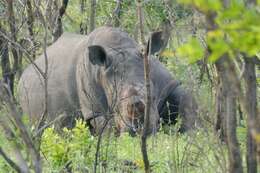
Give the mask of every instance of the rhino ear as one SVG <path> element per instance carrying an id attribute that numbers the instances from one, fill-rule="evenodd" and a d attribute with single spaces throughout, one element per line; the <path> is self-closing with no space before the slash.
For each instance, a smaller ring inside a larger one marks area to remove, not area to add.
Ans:
<path id="1" fill-rule="evenodd" d="M 158 52 L 159 52 L 163 49 L 164 45 L 163 35 L 162 31 L 156 31 L 158 32 L 153 32 L 151 35 L 150 39 L 148 41 L 147 47 L 146 51 L 147 49 L 147 55 L 149 52 L 152 56 L 153 55 Z"/>
<path id="2" fill-rule="evenodd" d="M 89 57 L 90 62 L 94 65 L 105 66 L 108 64 L 106 51 L 105 50 L 102 46 L 97 45 L 93 45 L 88 47 Z"/>

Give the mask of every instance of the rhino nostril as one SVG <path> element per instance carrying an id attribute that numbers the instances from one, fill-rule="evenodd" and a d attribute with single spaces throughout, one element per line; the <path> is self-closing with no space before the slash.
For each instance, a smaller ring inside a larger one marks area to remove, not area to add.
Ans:
<path id="1" fill-rule="evenodd" d="M 145 106 L 143 102 L 141 101 L 137 101 L 133 102 L 129 102 L 127 106 L 128 112 L 133 115 L 135 116 L 139 116 L 143 114 L 144 112 Z"/>

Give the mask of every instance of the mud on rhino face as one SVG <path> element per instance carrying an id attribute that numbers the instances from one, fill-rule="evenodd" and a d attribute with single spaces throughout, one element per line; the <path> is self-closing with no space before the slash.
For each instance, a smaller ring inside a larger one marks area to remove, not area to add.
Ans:
<path id="1" fill-rule="evenodd" d="M 102 86 L 104 90 L 107 100 L 108 106 L 111 112 L 113 112 L 116 127 L 119 132 L 129 131 L 132 136 L 137 132 L 141 132 L 144 119 L 145 105 L 145 94 L 146 92 L 144 80 L 144 70 L 143 59 L 142 55 L 137 48 L 132 48 L 118 49 L 100 46 L 100 45 L 89 46 L 89 55 L 90 61 L 93 65 L 97 65 L 99 68 L 99 79 Z M 156 132 L 159 127 L 159 113 L 157 109 L 158 99 L 152 95 L 149 122 L 149 128 L 148 130 L 149 134 Z M 161 43 L 155 40 L 159 38 L 155 38 L 154 45 L 150 45 L 151 51 L 149 52 L 154 53 L 160 49 Z M 151 81 L 151 89 L 153 94 L 153 85 Z M 155 37 L 159 36 L 155 34 Z"/>

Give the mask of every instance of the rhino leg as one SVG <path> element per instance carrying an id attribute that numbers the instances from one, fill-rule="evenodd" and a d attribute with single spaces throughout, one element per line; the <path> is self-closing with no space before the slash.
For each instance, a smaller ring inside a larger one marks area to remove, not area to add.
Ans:
<path id="1" fill-rule="evenodd" d="M 107 121 L 104 115 L 100 115 L 102 116 L 98 116 L 94 118 L 89 118 L 91 119 L 86 120 L 87 124 L 92 135 L 96 136 L 102 133 L 103 134 L 110 133 L 115 124 L 113 118 L 108 120 Z M 117 132 L 114 133 L 117 134 Z"/>
<path id="2" fill-rule="evenodd" d="M 190 129 L 194 128 L 196 119 L 197 119 L 197 105 L 191 93 L 188 92 L 181 87 L 183 86 L 179 86 L 173 90 L 168 96 L 165 100 L 165 102 L 162 107 L 160 111 L 160 116 L 163 120 L 163 124 L 176 124 L 178 116 L 180 117 L 181 121 L 181 126 L 179 130 L 180 132 L 184 132 Z"/>
<path id="3" fill-rule="evenodd" d="M 88 123 L 89 129 L 92 135 L 98 135 L 100 133 L 104 126 L 105 120 L 104 116 L 100 116 L 95 118 L 94 118 L 88 121 Z"/>
<path id="4" fill-rule="evenodd" d="M 66 112 L 67 111 L 63 112 L 60 116 L 61 118 L 58 117 L 57 121 L 55 120 L 53 120 L 57 122 L 54 123 L 54 127 L 56 131 L 60 132 L 65 127 L 69 129 L 72 129 L 76 124 L 76 120 L 78 119 L 82 119 L 82 114 L 79 112 L 74 112 L 68 111 Z"/>

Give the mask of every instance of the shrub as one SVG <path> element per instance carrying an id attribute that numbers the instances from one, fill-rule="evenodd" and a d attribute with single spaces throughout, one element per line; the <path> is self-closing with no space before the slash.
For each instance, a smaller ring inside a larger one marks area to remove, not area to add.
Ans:
<path id="1" fill-rule="evenodd" d="M 44 167 L 51 170 L 48 171 L 56 171 L 69 168 L 74 172 L 80 171 L 81 172 L 86 172 L 83 170 L 91 170 L 90 166 L 94 161 L 93 145 L 95 145 L 95 139 L 90 133 L 85 123 L 81 120 L 77 120 L 75 128 L 69 130 L 66 128 L 63 129 L 61 135 L 55 132 L 53 127 L 46 129 L 43 135 L 41 147 L 42 152 L 47 161 L 44 163 L 49 165 Z M 45 170 L 46 172 L 49 170 Z"/>

